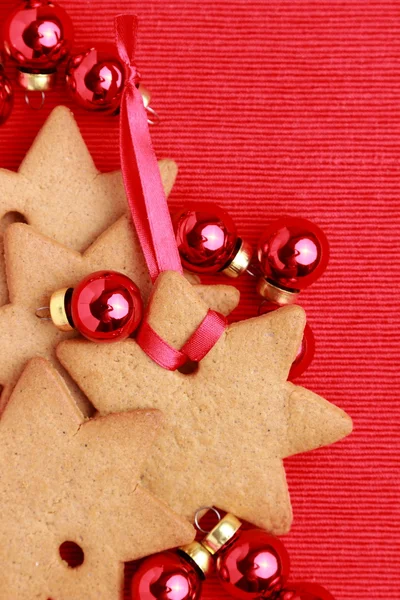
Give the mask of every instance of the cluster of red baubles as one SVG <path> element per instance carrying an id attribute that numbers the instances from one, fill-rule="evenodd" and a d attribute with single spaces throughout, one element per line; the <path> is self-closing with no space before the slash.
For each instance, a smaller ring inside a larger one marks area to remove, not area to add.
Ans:
<path id="1" fill-rule="evenodd" d="M 305 219 L 297 218 L 283 218 L 270 224 L 263 233 L 257 249 L 257 263 L 251 265 L 252 273 L 258 271 L 259 278 L 257 288 L 264 298 L 259 309 L 259 314 L 265 314 L 294 301 L 301 290 L 316 280 L 326 268 L 329 252 L 326 237 L 318 227 Z M 132 334 L 140 323 L 143 309 L 139 289 L 129 278 L 116 272 L 102 271 L 91 275 L 83 280 L 75 290 L 69 289 L 58 291 L 51 297 L 50 310 L 54 322 L 60 329 L 67 330 L 75 328 L 88 339 L 98 342 L 119 341 Z M 223 210 L 212 204 L 186 207 L 173 218 L 177 243 L 184 267 L 200 273 L 215 273 L 222 272 L 234 277 L 249 268 L 253 254 L 250 246 L 238 237 L 233 221 Z M 311 328 L 307 323 L 299 350 L 290 370 L 289 379 L 299 377 L 308 367 L 314 355 L 315 343 Z"/>
<path id="2" fill-rule="evenodd" d="M 114 113 L 118 111 L 126 75 L 125 66 L 119 57 L 115 44 L 101 44 L 76 54 L 71 54 L 73 39 L 73 28 L 71 20 L 63 8 L 50 0 L 23 0 L 9 14 L 3 26 L 3 44 L 5 53 L 18 67 L 18 82 L 27 91 L 45 92 L 53 87 L 55 81 L 57 69 L 62 61 L 70 57 L 66 67 L 66 84 L 75 101 L 84 108 L 90 110 L 99 110 Z M 12 89 L 10 83 L 5 77 L 2 67 L 0 65 L 0 125 L 8 118 L 12 108 Z M 150 100 L 149 92 L 139 85 L 146 109 Z"/>
<path id="3" fill-rule="evenodd" d="M 215 569 L 221 585 L 229 595 L 240 600 L 334 600 L 331 594 L 320 585 L 309 583 L 287 584 L 290 566 L 288 553 L 280 540 L 265 531 L 257 529 L 243 530 L 239 521 L 232 515 L 227 514 L 201 543 L 196 542 L 178 550 L 159 553 L 144 560 L 135 573 L 131 582 L 131 600 L 200 600 L 203 580 Z"/>
<path id="4" fill-rule="evenodd" d="M 177 244 L 183 264 L 188 270 L 203 274 L 212 274 L 221 272 L 231 277 L 236 277 L 247 270 L 251 262 L 253 252 L 250 246 L 238 236 L 236 227 L 230 216 L 217 205 L 210 203 L 199 203 L 185 206 L 173 219 Z M 319 227 L 306 219 L 295 217 L 285 217 L 273 222 L 264 230 L 257 247 L 258 266 L 264 278 L 280 290 L 295 294 L 308 287 L 322 275 L 327 266 L 329 254 L 329 246 L 325 235 Z M 246 251 L 245 258 L 243 254 L 244 246 Z"/>
<path id="5" fill-rule="evenodd" d="M 282 218 L 268 225 L 260 237 L 254 261 L 252 247 L 238 236 L 235 224 L 229 215 L 219 207 L 213 204 L 186 205 L 173 219 L 177 245 L 185 268 L 192 271 L 203 274 L 222 273 L 235 278 L 247 270 L 253 275 L 258 275 L 257 290 L 265 301 L 260 305 L 259 314 L 269 313 L 283 305 L 293 303 L 300 292 L 316 281 L 326 269 L 329 257 L 329 246 L 326 236 L 320 228 L 306 219 L 290 217 Z M 310 327 L 307 323 L 302 343 L 289 375 L 291 379 L 299 376 L 306 370 L 313 358 L 315 347 L 314 337 Z"/>

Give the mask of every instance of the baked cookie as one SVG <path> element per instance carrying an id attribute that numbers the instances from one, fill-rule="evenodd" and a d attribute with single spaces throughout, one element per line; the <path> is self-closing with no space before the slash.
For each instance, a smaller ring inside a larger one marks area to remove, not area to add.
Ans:
<path id="1" fill-rule="evenodd" d="M 45 359 L 34 359 L 28 364 L 0 420 L 0 564 L 0 598 L 4 600 L 117 600 L 123 596 L 124 562 L 191 541 L 194 536 L 193 528 L 137 483 L 162 418 L 160 411 L 143 410 L 86 420 L 77 408 L 62 379 Z M 60 558 L 59 548 L 66 541 L 75 542 L 83 550 L 83 564 L 73 569 Z"/>
<path id="2" fill-rule="evenodd" d="M 291 508 L 283 464 L 285 457 L 332 443 L 349 434 L 352 428 L 351 419 L 341 410 L 310 391 L 287 382 L 287 377 L 301 341 L 305 320 L 304 310 L 297 306 L 291 306 L 251 319 L 229 325 L 217 343 L 200 363 L 196 372 L 187 375 L 165 370 L 152 361 L 132 339 L 115 345 L 94 344 L 83 340 L 64 341 L 57 349 L 57 355 L 64 366 L 102 414 L 138 408 L 159 408 L 167 416 L 162 433 L 156 443 L 142 478 L 142 483 L 179 513 L 191 519 L 199 506 L 213 505 L 278 534 L 288 532 L 291 522 Z M 147 319 L 152 328 L 174 348 L 180 349 L 205 317 L 208 308 L 185 279 L 174 271 L 159 275 L 150 301 Z"/>
<path id="3" fill-rule="evenodd" d="M 10 303 L 0 308 L 0 327 L 2 334 L 0 349 L 0 382 L 4 387 L 0 407 L 4 405 L 27 361 L 35 356 L 41 356 L 53 360 L 55 347 L 61 340 L 78 334 L 61 332 L 49 321 L 44 321 L 38 318 L 35 313 L 37 308 L 48 305 L 49 298 L 55 290 L 65 287 L 73 287 L 85 276 L 96 271 L 106 269 L 119 271 L 130 277 L 138 286 L 146 303 L 150 293 L 151 283 L 137 236 L 128 217 L 123 216 L 105 232 L 82 255 L 38 233 L 30 226 L 23 224 L 13 224 L 7 230 L 5 236 L 5 252 Z M 238 305 L 239 293 L 233 286 L 212 286 L 194 285 L 197 294 L 213 309 L 228 315 Z M 76 388 L 73 393 L 80 401 L 81 408 L 86 411 L 83 404 L 84 400 Z"/>
<path id="4" fill-rule="evenodd" d="M 81 135 L 71 111 L 65 107 L 59 106 L 53 110 L 37 136 L 32 146 L 20 166 L 18 173 L 0 168 L 0 257 L 2 248 L 1 233 L 9 222 L 23 218 L 40 232 L 76 251 L 81 252 L 87 249 L 94 240 L 128 210 L 121 172 L 99 173 Z M 168 197 L 176 178 L 177 167 L 173 160 L 160 160 L 159 165 L 165 191 Z M 8 297 L 3 265 L 0 260 L 0 306 L 8 301 Z"/>

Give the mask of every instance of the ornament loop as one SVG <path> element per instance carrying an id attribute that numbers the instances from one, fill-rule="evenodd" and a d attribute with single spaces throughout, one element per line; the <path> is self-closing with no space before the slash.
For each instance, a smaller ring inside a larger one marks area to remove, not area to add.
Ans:
<path id="1" fill-rule="evenodd" d="M 45 100 L 45 91 L 40 91 L 41 101 L 39 105 L 32 104 L 30 96 L 28 91 L 25 94 L 25 101 L 29 108 L 33 110 L 40 110 L 44 106 Z"/>
<path id="2" fill-rule="evenodd" d="M 48 306 L 43 306 L 36 309 L 35 312 L 36 317 L 44 321 L 50 321 L 52 320 L 50 316 L 50 307 Z"/>
<path id="3" fill-rule="evenodd" d="M 147 106 L 146 111 L 148 115 L 148 119 L 147 120 L 149 124 L 155 126 L 159 124 L 160 122 L 160 117 L 153 107 Z"/>
<path id="4" fill-rule="evenodd" d="M 205 530 L 199 525 L 200 514 L 205 511 L 212 511 L 217 517 L 219 522 L 221 519 L 221 515 L 217 509 L 211 506 L 202 506 L 196 511 L 194 520 L 196 528 L 201 532 L 207 534 L 209 534 L 211 530 Z"/>

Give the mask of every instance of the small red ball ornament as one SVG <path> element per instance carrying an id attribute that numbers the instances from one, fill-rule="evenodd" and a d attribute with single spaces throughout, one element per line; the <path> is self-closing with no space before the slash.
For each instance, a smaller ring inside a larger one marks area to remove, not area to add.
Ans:
<path id="1" fill-rule="evenodd" d="M 211 274 L 222 272 L 231 277 L 236 277 L 246 270 L 250 262 L 252 254 L 251 247 L 238 236 L 235 224 L 229 215 L 217 205 L 210 203 L 199 203 L 188 205 L 177 214 L 173 218 L 176 241 L 183 265 L 188 270 L 204 274 Z"/>
<path id="2" fill-rule="evenodd" d="M 305 219 L 288 217 L 280 219 L 270 224 L 264 231 L 259 243 L 257 253 L 259 264 L 264 276 L 259 283 L 258 291 L 265 297 L 280 304 L 293 302 L 299 291 L 305 289 L 318 279 L 326 269 L 329 258 L 329 246 L 326 236 L 318 226 Z"/>
<path id="3" fill-rule="evenodd" d="M 290 381 L 302 375 L 309 367 L 314 357 L 315 351 L 315 338 L 310 325 L 306 323 L 301 343 L 294 361 L 293 362 L 288 377 Z M 259 311 L 260 315 L 269 313 L 279 308 L 279 305 L 266 301 L 265 301 L 260 304 Z"/>
<path id="4" fill-rule="evenodd" d="M 75 102 L 87 110 L 107 112 L 113 114 L 118 113 L 126 77 L 126 69 L 118 54 L 116 46 L 110 43 L 103 43 L 71 57 L 66 67 L 66 83 Z M 149 115 L 149 123 L 156 124 L 159 115 L 150 107 L 151 93 L 141 84 L 137 84 L 143 100 L 144 105 Z"/>
<path id="5" fill-rule="evenodd" d="M 201 579 L 194 567 L 176 553 L 172 552 L 166 552 L 164 553 L 155 555 L 144 561 L 132 579 L 131 590 L 131 596 L 132 600 L 199 600 L 201 591 Z"/>
<path id="6" fill-rule="evenodd" d="M 111 342 L 123 340 L 134 332 L 141 320 L 143 312 L 143 306 L 139 290 L 135 283 L 123 274 L 112 271 L 100 271 L 90 275 L 81 281 L 74 289 L 68 288 L 56 291 L 52 296 L 50 302 L 50 312 L 53 322 L 60 330 L 67 331 L 75 328 L 86 338 L 95 342 Z"/>
<path id="7" fill-rule="evenodd" d="M 63 8 L 49 0 L 25 0 L 14 8 L 6 19 L 3 29 L 4 48 L 7 54 L 17 62 L 20 71 L 19 82 L 26 90 L 42 90 L 49 89 L 54 81 L 56 68 L 69 52 L 73 39 L 73 29 L 71 20 Z"/>
<path id="8" fill-rule="evenodd" d="M 334 600 L 334 598 L 330 592 L 318 584 L 303 582 L 301 583 L 293 583 L 287 586 L 286 589 L 282 590 L 278 597 L 278 600 Z"/>
<path id="9" fill-rule="evenodd" d="M 70 58 L 66 71 L 66 82 L 75 101 L 84 108 L 88 110 L 115 112 L 119 107 L 125 79 L 125 68 L 118 55 L 116 47 L 112 44 L 101 44 L 86 51 L 75 55 Z"/>
<path id="10" fill-rule="evenodd" d="M 197 541 L 176 551 L 168 551 L 154 555 L 144 560 L 134 575 L 131 582 L 131 600 L 198 600 L 201 596 L 202 582 L 212 568 L 212 557 Z"/>
<path id="11" fill-rule="evenodd" d="M 282 589 L 288 578 L 290 565 L 288 553 L 280 540 L 263 530 L 255 529 L 243 530 L 241 522 L 233 515 L 228 513 L 211 531 L 202 542 L 203 546 L 216 557 L 216 569 L 222 585 L 230 595 L 241 600 L 254 600 L 262 598 L 273 598 Z"/>
<path id="12" fill-rule="evenodd" d="M 231 596 L 244 600 L 263 598 L 272 598 L 276 592 L 280 590 L 286 582 L 289 574 L 289 557 L 281 541 L 265 531 L 264 530 L 245 530 L 238 532 L 232 540 L 217 553 L 217 561 L 216 568 L 222 584 L 225 589 Z"/>
<path id="13" fill-rule="evenodd" d="M 13 104 L 13 90 L 10 82 L 5 74 L 3 66 L 0 61 L 0 125 L 6 122 L 10 115 L 12 110 Z"/>

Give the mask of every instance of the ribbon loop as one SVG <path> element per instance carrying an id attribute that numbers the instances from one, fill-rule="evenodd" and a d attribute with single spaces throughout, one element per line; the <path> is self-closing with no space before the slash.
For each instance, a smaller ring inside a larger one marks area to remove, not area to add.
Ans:
<path id="1" fill-rule="evenodd" d="M 189 359 L 196 362 L 200 362 L 212 348 L 219 339 L 227 326 L 227 321 L 225 317 L 219 313 L 208 309 L 208 313 L 196 330 L 185 344 L 181 350 Z"/>
<path id="2" fill-rule="evenodd" d="M 120 58 L 124 62 L 126 66 L 135 66 L 135 59 L 136 45 L 138 26 L 138 19 L 136 15 L 118 15 L 115 20 L 116 42 Z"/>
<path id="3" fill-rule="evenodd" d="M 212 310 L 208 310 L 207 314 L 197 329 L 180 350 L 175 349 L 159 336 L 149 324 L 147 320 L 145 320 L 139 330 L 136 341 L 145 353 L 158 364 L 164 368 L 171 371 L 176 370 L 185 364 L 188 360 L 200 362 L 204 357 L 213 347 L 220 338 L 226 327 L 227 323 L 226 318 L 222 315 Z"/>

